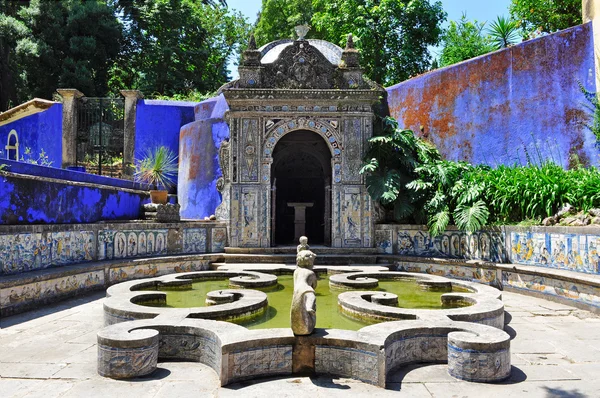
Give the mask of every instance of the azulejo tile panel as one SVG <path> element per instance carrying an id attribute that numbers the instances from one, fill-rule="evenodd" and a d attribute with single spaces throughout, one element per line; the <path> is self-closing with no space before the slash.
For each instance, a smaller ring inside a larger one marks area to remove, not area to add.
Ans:
<path id="1" fill-rule="evenodd" d="M 206 253 L 207 249 L 207 230 L 204 228 L 190 228 L 184 229 L 183 238 L 183 253 Z"/>
<path id="2" fill-rule="evenodd" d="M 98 260 L 106 260 L 124 258 L 145 257 L 150 256 L 167 254 L 167 239 L 168 229 L 159 229 L 157 230 L 145 230 L 141 231 L 137 230 L 103 230 L 98 232 Z"/>
<path id="3" fill-rule="evenodd" d="M 317 374 L 328 374 L 353 378 L 367 383 L 374 384 L 378 384 L 378 359 L 375 353 L 368 351 L 351 348 L 334 347 L 317 345 L 315 348 L 315 370 Z"/>
<path id="4" fill-rule="evenodd" d="M 0 307 L 5 308 L 52 298 L 78 291 L 83 291 L 95 287 L 104 287 L 104 273 L 101 269 L 100 271 L 88 272 L 81 274 L 73 275 L 17 286 L 6 288 L 0 290 Z"/>
<path id="5" fill-rule="evenodd" d="M 292 347 L 288 345 L 280 346 L 267 346 L 231 353 L 229 357 L 229 373 L 231 380 L 243 379 L 260 375 L 291 374 L 292 370 Z"/>
<path id="6" fill-rule="evenodd" d="M 590 305 L 600 308 L 600 288 L 595 287 L 578 283 L 568 282 L 560 280 L 537 275 L 531 275 L 520 273 L 502 272 L 502 282 L 504 286 L 522 290 L 529 290 L 548 295 L 558 296 L 566 299 L 584 303 Z"/>
<path id="7" fill-rule="evenodd" d="M 510 259 L 512 263 L 527 265 L 535 265 L 595 274 L 600 274 L 600 235 L 580 234 L 566 234 L 539 232 L 514 232 L 510 232 Z"/>
<path id="8" fill-rule="evenodd" d="M 397 266 L 398 271 L 424 273 L 452 278 L 492 285 L 497 285 L 498 283 L 496 270 L 477 267 L 472 267 L 456 265 L 436 264 L 427 263 L 405 262 L 399 262 Z"/>
<path id="9" fill-rule="evenodd" d="M 211 232 L 212 236 L 211 237 L 211 253 L 217 253 L 224 252 L 227 242 L 227 232 L 226 228 L 213 228 Z"/>
<path id="10" fill-rule="evenodd" d="M 496 262 L 504 262 L 505 258 L 504 239 L 502 234 L 484 231 L 471 234 L 458 231 L 447 231 L 439 236 L 432 238 L 427 231 L 413 230 L 399 230 L 397 236 L 398 254 L 404 255 L 425 256 L 433 256 L 462 259 L 478 259 Z"/>
<path id="11" fill-rule="evenodd" d="M 2 274 L 12 274 L 79 262 L 92 261 L 96 246 L 95 232 L 91 231 L 68 231 L 64 232 L 11 234 L 0 235 L 0 264 L 2 264 Z"/>
<path id="12" fill-rule="evenodd" d="M 207 270 L 209 265 L 209 260 L 192 260 L 190 261 L 184 261 L 173 263 L 145 264 L 133 265 L 111 268 L 109 272 L 109 279 L 111 284 L 123 281 L 142 278 L 151 277 L 175 273 L 198 271 Z"/>
<path id="13" fill-rule="evenodd" d="M 46 268 L 51 265 L 51 241 L 40 233 L 25 233 L 21 234 L 0 235 L 0 261 L 2 274 L 11 274 Z"/>
<path id="14" fill-rule="evenodd" d="M 96 247 L 95 233 L 92 231 L 67 231 L 65 232 L 54 232 L 50 234 L 52 265 L 63 265 L 73 263 L 88 261 L 92 261 Z"/>

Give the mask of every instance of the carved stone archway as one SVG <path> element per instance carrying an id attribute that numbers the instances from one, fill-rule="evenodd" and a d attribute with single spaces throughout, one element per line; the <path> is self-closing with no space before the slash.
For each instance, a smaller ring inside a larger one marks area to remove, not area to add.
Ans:
<path id="1" fill-rule="evenodd" d="M 224 176 L 222 187 L 224 203 L 219 212 L 220 218 L 229 220 L 230 245 L 237 247 L 271 247 L 271 178 L 274 148 L 282 137 L 291 132 L 301 130 L 313 131 L 324 139 L 331 153 L 331 244 L 335 247 L 372 247 L 374 233 L 371 200 L 367 193 L 363 177 L 359 172 L 367 140 L 372 136 L 373 105 L 379 102 L 384 90 L 364 77 L 358 63 L 358 53 L 350 45 L 344 50 L 332 44 L 318 40 L 282 40 L 256 50 L 252 39 L 239 69 L 240 79 L 230 83 L 221 89 L 229 105 L 227 120 L 230 130 L 230 141 L 220 153 Z"/>

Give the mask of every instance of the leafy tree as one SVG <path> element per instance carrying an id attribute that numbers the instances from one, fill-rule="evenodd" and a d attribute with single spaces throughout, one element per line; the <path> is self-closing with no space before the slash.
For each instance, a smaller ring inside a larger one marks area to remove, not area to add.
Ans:
<path id="1" fill-rule="evenodd" d="M 496 49 L 506 48 L 518 42 L 519 41 L 518 30 L 518 23 L 502 16 L 498 16 L 496 20 L 491 23 L 488 32 L 494 47 Z"/>
<path id="2" fill-rule="evenodd" d="M 31 44 L 31 40 L 26 40 L 30 33 L 26 25 L 21 21 L 16 18 L 18 8 L 14 7 L 14 3 L 5 1 L 0 1 L 0 9 L 4 11 L 0 13 L 0 112 L 5 110 L 18 103 L 17 92 L 17 87 L 20 83 L 19 66 L 18 66 L 16 50 L 18 42 L 23 47 L 26 43 Z"/>
<path id="3" fill-rule="evenodd" d="M 361 51 L 362 59 L 361 63 L 369 77 L 384 85 L 394 84 L 426 71 L 430 65 L 430 55 L 427 47 L 436 45 L 441 38 L 442 32 L 441 23 L 447 18 L 440 1 L 416 0 L 405 2 L 394 0 L 315 0 L 315 4 L 323 10 L 314 14 L 313 23 L 326 39 L 343 46 L 348 33 L 353 33 L 358 39 L 358 47 Z"/>
<path id="4" fill-rule="evenodd" d="M 440 66 L 444 67 L 491 52 L 494 49 L 489 38 L 482 33 L 486 23 L 480 23 L 476 21 L 469 21 L 464 13 L 459 21 L 450 21 L 450 26 L 445 34 L 443 38 L 443 47 L 440 59 Z"/>
<path id="5" fill-rule="evenodd" d="M 511 18 L 519 22 L 522 31 L 523 37 L 527 38 L 539 31 L 549 33 L 568 28 L 582 23 L 582 0 L 511 0 L 510 11 Z"/>
<path id="6" fill-rule="evenodd" d="M 227 61 L 240 43 L 244 43 L 248 35 L 249 26 L 241 15 L 228 12 L 225 8 L 203 4 L 193 0 L 136 0 L 119 2 L 119 11 L 123 13 L 126 27 L 125 44 L 119 60 L 112 69 L 113 77 L 111 85 L 115 91 L 124 87 L 139 89 L 149 95 L 161 95 L 172 96 L 179 93 L 214 91 L 227 80 Z"/>
<path id="7" fill-rule="evenodd" d="M 308 37 L 323 39 L 344 46 L 349 32 L 355 36 L 357 46 L 361 51 L 361 64 L 370 78 L 382 84 L 390 85 L 426 71 L 430 65 L 428 46 L 435 45 L 439 42 L 442 32 L 441 23 L 447 18 L 440 1 L 416 0 L 405 2 L 394 0 L 263 0 L 263 7 L 256 28 L 255 37 L 260 45 L 282 38 L 293 37 L 292 32 L 295 24 L 307 22 L 314 28 Z"/>
<path id="8" fill-rule="evenodd" d="M 107 94 L 108 70 L 119 51 L 121 39 L 121 25 L 114 13 L 114 9 L 104 1 L 63 0 L 54 2 L 32 0 L 28 6 L 21 9 L 19 14 L 24 23 L 30 30 L 28 37 L 17 42 L 17 50 L 24 77 L 24 92 L 21 96 L 21 100 L 33 97 L 51 98 L 57 87 L 76 87 L 90 96 Z"/>
<path id="9" fill-rule="evenodd" d="M 312 0 L 262 0 L 262 6 L 255 26 L 254 35 L 258 45 L 263 45 L 276 40 L 290 38 L 295 38 L 294 27 L 298 25 L 311 22 L 311 18 L 315 11 Z M 310 37 L 315 38 L 320 38 L 318 32 L 312 30 Z"/>

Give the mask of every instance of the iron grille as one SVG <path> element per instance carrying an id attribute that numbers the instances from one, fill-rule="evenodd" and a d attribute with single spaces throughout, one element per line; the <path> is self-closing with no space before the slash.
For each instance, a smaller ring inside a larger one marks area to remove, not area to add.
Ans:
<path id="1" fill-rule="evenodd" d="M 78 166 L 84 166 L 89 173 L 119 178 L 123 176 L 124 124 L 124 99 L 114 98 L 96 98 L 82 97 L 78 105 L 77 144 L 76 162 Z"/>

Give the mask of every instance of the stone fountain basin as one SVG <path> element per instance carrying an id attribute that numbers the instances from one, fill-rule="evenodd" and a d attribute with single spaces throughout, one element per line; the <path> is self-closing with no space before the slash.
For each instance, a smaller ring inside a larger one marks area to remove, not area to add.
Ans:
<path id="1" fill-rule="evenodd" d="M 135 302 L 164 298 L 164 293 L 139 291 L 158 284 L 178 289 L 193 281 L 208 279 L 237 278 L 262 284 L 273 276 L 255 272 L 216 271 L 180 274 L 122 283 L 109 288 L 104 306 L 107 327 L 98 333 L 98 373 L 106 377 L 129 378 L 151 374 L 156 368 L 159 360 L 186 360 L 207 364 L 217 373 L 223 385 L 238 381 L 262 377 L 311 373 L 347 377 L 383 387 L 389 374 L 402 366 L 412 363 L 447 362 L 449 375 L 459 379 L 481 382 L 493 382 L 505 379 L 510 376 L 510 336 L 503 331 L 503 306 L 500 292 L 493 288 L 468 282 L 450 282 L 468 289 L 469 293 L 453 293 L 449 294 L 475 303 L 471 307 L 437 310 L 407 310 L 374 303 L 364 297 L 369 294 L 382 292 L 346 292 L 337 297 L 348 295 L 339 305 L 359 311 L 392 311 L 397 320 L 365 327 L 357 331 L 333 329 L 316 329 L 310 336 L 294 336 L 290 328 L 250 330 L 232 323 L 207 319 L 218 318 L 231 319 L 257 311 L 267 305 L 265 293 L 252 290 L 226 290 L 239 298 L 236 302 L 197 308 L 153 308 L 139 305 Z M 363 274 L 357 278 L 351 274 L 338 275 L 343 281 L 361 278 L 414 278 L 431 286 L 449 281 L 438 276 L 383 272 Z"/>

